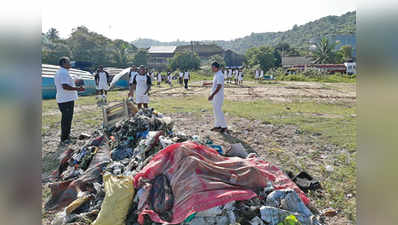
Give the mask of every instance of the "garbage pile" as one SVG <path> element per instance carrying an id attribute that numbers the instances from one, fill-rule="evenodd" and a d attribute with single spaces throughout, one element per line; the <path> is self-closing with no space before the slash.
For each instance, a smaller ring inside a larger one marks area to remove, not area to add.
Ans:
<path id="1" fill-rule="evenodd" d="M 112 129 L 94 132 L 89 140 L 78 150 L 67 149 L 61 156 L 59 166 L 53 174 L 53 179 L 49 186 L 52 195 L 45 205 L 45 210 L 58 213 L 52 223 L 57 225 L 68 224 L 118 225 L 149 224 L 213 224 L 222 225 L 235 224 L 250 225 L 271 224 L 321 224 L 319 216 L 307 207 L 310 201 L 303 191 L 320 187 L 319 183 L 307 174 L 300 174 L 292 179 L 284 172 L 270 163 L 260 160 L 252 153 L 248 154 L 242 145 L 236 143 L 224 152 L 221 146 L 213 144 L 209 137 L 202 139 L 198 136 L 189 136 L 177 131 L 171 119 L 151 109 L 142 109 L 129 119 L 118 122 Z"/>

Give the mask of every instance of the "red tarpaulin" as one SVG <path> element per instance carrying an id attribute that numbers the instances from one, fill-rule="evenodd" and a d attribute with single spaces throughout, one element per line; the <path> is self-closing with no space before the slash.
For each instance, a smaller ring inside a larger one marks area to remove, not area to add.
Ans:
<path id="1" fill-rule="evenodd" d="M 260 160 L 256 158 L 244 159 L 236 157 L 225 157 L 220 155 L 217 151 L 206 146 L 201 145 L 191 142 L 171 145 L 157 153 L 153 158 L 134 178 L 134 184 L 137 190 L 146 182 L 151 180 L 162 173 L 167 176 L 170 182 L 174 197 L 174 204 L 172 210 L 172 220 L 168 222 L 161 219 L 158 214 L 151 209 L 148 204 L 143 209 L 139 216 L 139 221 L 142 225 L 144 215 L 148 214 L 154 222 L 174 224 L 180 223 L 192 213 L 206 210 L 236 200 L 247 200 L 257 196 L 254 191 L 255 189 L 266 187 L 268 181 L 271 181 L 275 189 L 281 189 L 290 188 L 296 191 L 307 206 L 309 200 L 305 195 L 288 176 L 283 173 L 283 171 L 267 162 Z"/>

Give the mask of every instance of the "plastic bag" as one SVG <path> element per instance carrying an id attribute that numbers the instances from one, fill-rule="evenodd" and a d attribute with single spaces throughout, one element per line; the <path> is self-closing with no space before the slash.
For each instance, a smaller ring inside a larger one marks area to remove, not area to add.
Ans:
<path id="1" fill-rule="evenodd" d="M 129 209 L 131 203 L 134 196 L 134 187 L 131 178 L 124 176 L 114 176 L 110 174 L 106 174 L 103 176 L 105 192 L 106 194 L 103 202 L 102 203 L 101 210 L 97 218 L 92 225 L 123 225 Z"/>

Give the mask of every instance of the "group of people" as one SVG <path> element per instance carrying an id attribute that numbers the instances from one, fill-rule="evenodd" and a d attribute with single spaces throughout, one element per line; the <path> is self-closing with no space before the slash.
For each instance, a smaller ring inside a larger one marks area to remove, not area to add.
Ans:
<path id="1" fill-rule="evenodd" d="M 263 79 L 264 75 L 264 71 L 262 70 L 255 70 L 255 80 L 259 80 Z"/>
<path id="2" fill-rule="evenodd" d="M 74 103 L 78 98 L 78 91 L 84 91 L 84 87 L 76 87 L 76 83 L 72 76 L 70 76 L 69 71 L 71 67 L 69 58 L 63 56 L 59 61 L 60 68 L 57 72 L 54 79 L 57 93 L 55 97 L 62 115 L 61 120 L 61 144 L 67 144 L 71 142 L 70 132 L 74 109 Z M 132 66 L 129 75 L 129 82 L 130 86 L 128 94 L 128 98 L 135 101 L 139 109 L 144 108 L 148 108 L 149 100 L 149 92 L 152 86 L 152 79 L 157 78 L 158 82 L 161 82 L 162 78 L 160 71 L 158 74 L 149 73 L 146 67 L 142 65 L 137 68 L 137 66 Z M 210 65 L 214 73 L 213 84 L 208 100 L 212 102 L 215 121 L 215 126 L 210 130 L 215 131 L 224 132 L 227 130 L 227 126 L 222 108 L 224 97 L 224 74 L 219 63 L 215 62 Z M 95 73 L 95 78 L 98 92 L 104 95 L 106 95 L 109 88 L 109 74 L 103 70 L 103 66 L 99 66 L 97 71 Z M 180 83 L 184 82 L 185 88 L 188 88 L 188 80 L 190 79 L 190 75 L 188 71 L 178 71 L 179 84 Z M 171 73 L 167 73 L 168 80 L 171 80 Z"/>
<path id="3" fill-rule="evenodd" d="M 232 83 L 233 80 L 236 85 L 241 85 L 243 84 L 243 80 L 244 76 L 242 69 L 224 69 L 223 71 L 224 79 L 225 79 L 227 83 Z"/>
<path id="4" fill-rule="evenodd" d="M 178 83 L 182 86 L 184 85 L 185 89 L 188 89 L 188 83 L 190 79 L 190 72 L 187 70 L 176 71 L 173 75 L 172 72 L 168 71 L 167 72 L 166 74 L 162 74 L 162 71 L 150 71 L 149 72 L 147 68 L 145 68 L 145 73 L 154 81 L 156 81 L 158 86 L 160 86 L 162 82 L 169 84 L 171 88 L 173 86 L 172 81 L 178 79 Z M 133 74 L 137 73 L 137 68 L 134 64 L 130 69 L 129 75 L 130 79 L 132 75 Z"/>

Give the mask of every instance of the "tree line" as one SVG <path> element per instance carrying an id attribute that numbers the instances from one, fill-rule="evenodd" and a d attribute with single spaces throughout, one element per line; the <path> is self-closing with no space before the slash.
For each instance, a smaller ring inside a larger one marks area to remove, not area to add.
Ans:
<path id="1" fill-rule="evenodd" d="M 146 49 L 139 49 L 133 44 L 120 39 L 112 40 L 100 34 L 89 31 L 85 26 L 80 26 L 72 30 L 71 36 L 65 39 L 60 38 L 57 30 L 52 28 L 46 33 L 42 35 L 42 63 L 49 64 L 57 64 L 58 59 L 63 56 L 69 56 L 73 61 L 92 62 L 96 63 L 89 69 L 93 70 L 99 65 L 110 66 L 124 68 L 134 65 L 148 65 L 148 54 Z M 271 69 L 280 67 L 282 62 L 282 56 L 304 56 L 311 57 L 314 63 L 324 64 L 333 63 L 342 63 L 348 60 L 352 57 L 352 46 L 342 46 L 339 50 L 335 51 L 335 44 L 325 37 L 316 43 L 315 49 L 310 50 L 291 47 L 288 43 L 284 42 L 279 43 L 273 46 L 267 46 L 253 47 L 247 50 L 245 55 L 238 55 L 229 50 L 225 51 L 225 55 L 215 55 L 208 58 L 206 64 L 210 65 L 212 61 L 216 61 L 225 66 L 238 65 L 242 65 L 249 68 L 260 68 L 265 71 Z M 171 71 L 179 69 L 186 70 L 198 70 L 203 62 L 197 54 L 190 51 L 178 52 L 168 61 L 167 69 Z"/>

